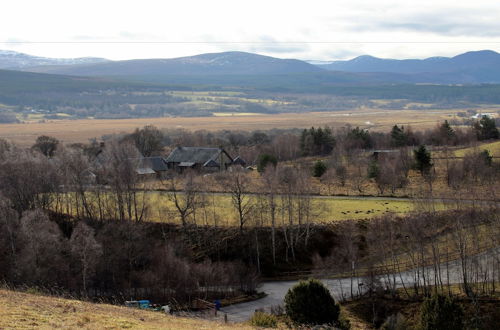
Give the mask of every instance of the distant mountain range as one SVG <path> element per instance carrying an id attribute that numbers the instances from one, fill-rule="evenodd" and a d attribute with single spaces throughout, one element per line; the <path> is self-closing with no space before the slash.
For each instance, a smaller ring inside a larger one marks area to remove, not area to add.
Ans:
<path id="1" fill-rule="evenodd" d="M 479 83 L 500 83 L 500 54 L 490 50 L 468 52 L 452 57 L 432 57 L 425 59 L 407 59 L 403 60 L 387 59 L 383 59 L 366 55 L 357 57 L 351 60 L 343 61 L 334 61 L 330 63 L 316 65 L 319 67 L 331 71 L 338 71 L 358 73 L 384 73 L 403 74 L 407 76 L 408 82 L 433 83 L 451 83 L 459 84 L 468 83 L 472 84 Z"/>
<path id="2" fill-rule="evenodd" d="M 168 59 L 146 59 L 119 61 L 65 66 L 47 66 L 28 69 L 35 72 L 89 76 L 139 76 L 184 75 L 248 75 L 271 74 L 283 74 L 313 72 L 323 71 L 323 69 L 303 61 L 292 59 L 281 59 L 244 52 L 224 52 L 222 53 L 210 53 L 193 56 Z"/>
<path id="3" fill-rule="evenodd" d="M 110 61 L 103 58 L 86 57 L 80 58 L 50 58 L 34 56 L 26 54 L 13 51 L 0 50 L 0 69 L 4 69 L 17 70 L 29 68 L 39 66 L 56 65 L 60 66 L 84 64 L 97 63 Z"/>
<path id="4" fill-rule="evenodd" d="M 354 85 L 403 83 L 410 84 L 420 83 L 437 84 L 467 84 L 500 83 L 500 54 L 489 50 L 463 53 L 454 57 L 433 57 L 426 59 L 409 59 L 405 60 L 383 59 L 366 55 L 357 57 L 351 60 L 326 62 L 322 61 L 304 61 L 293 59 L 283 59 L 243 52 L 231 52 L 213 53 L 169 59 L 146 59 L 119 61 L 111 61 L 99 58 L 55 59 L 39 57 L 8 51 L 0 51 L 0 69 L 4 68 L 34 72 L 76 76 L 107 77 L 156 83 L 183 84 L 206 84 L 242 86 L 261 84 L 268 86 L 274 84 L 276 88 L 291 81 L 295 81 L 311 88 L 316 84 L 345 84 Z"/>
<path id="5" fill-rule="evenodd" d="M 489 50 L 475 51 L 469 52 L 452 57 L 432 57 L 425 59 L 407 59 L 403 60 L 389 59 L 384 59 L 366 55 L 360 56 L 350 60 L 342 61 L 333 61 L 325 64 L 321 63 L 316 64 L 317 66 L 330 71 L 363 72 L 386 72 L 411 74 L 420 73 L 443 72 L 453 72 L 495 66 L 500 65 L 500 54 Z"/>

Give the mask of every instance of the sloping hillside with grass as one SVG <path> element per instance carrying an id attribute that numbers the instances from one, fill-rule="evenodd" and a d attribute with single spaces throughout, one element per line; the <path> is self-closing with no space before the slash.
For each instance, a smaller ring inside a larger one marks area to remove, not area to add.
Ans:
<path id="1" fill-rule="evenodd" d="M 122 328 L 145 329 L 251 329 L 251 327 L 237 324 L 222 324 L 214 322 L 166 315 L 160 312 L 148 311 L 105 304 L 98 304 L 80 301 L 18 292 L 0 289 L 0 329 L 27 328 L 33 328 L 50 329 L 54 328 L 77 329 L 117 329 Z"/>
<path id="2" fill-rule="evenodd" d="M 455 151 L 455 155 L 458 157 L 462 157 L 469 153 L 473 152 L 474 150 L 479 149 L 480 151 L 484 150 L 488 150 L 491 156 L 500 157 L 500 141 L 495 141 L 497 142 L 494 142 L 482 144 L 476 147 L 471 147 L 467 148 L 459 149 Z"/>

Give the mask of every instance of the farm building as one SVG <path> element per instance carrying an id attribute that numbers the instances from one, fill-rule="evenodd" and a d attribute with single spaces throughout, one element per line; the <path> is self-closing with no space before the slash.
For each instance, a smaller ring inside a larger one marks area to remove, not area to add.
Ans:
<path id="1" fill-rule="evenodd" d="M 140 175 L 152 175 L 161 176 L 167 172 L 168 168 L 164 158 L 160 157 L 144 157 L 140 158 L 136 158 L 132 159 L 135 164 L 136 173 Z"/>
<path id="2" fill-rule="evenodd" d="M 169 169 L 173 169 L 181 172 L 186 169 L 193 169 L 211 172 L 226 170 L 232 165 L 236 165 L 236 164 L 244 166 L 245 162 L 239 157 L 233 158 L 222 148 L 190 147 L 176 147 L 165 160 Z"/>

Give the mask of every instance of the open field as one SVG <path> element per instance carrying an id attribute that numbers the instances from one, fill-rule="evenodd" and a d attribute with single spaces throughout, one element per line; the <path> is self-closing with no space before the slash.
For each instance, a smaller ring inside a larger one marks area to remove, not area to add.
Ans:
<path id="1" fill-rule="evenodd" d="M 330 197 L 310 197 L 311 206 L 310 209 L 309 221 L 316 223 L 331 223 L 337 221 L 352 219 L 367 219 L 383 215 L 388 213 L 403 214 L 413 211 L 414 207 L 411 201 L 401 200 L 375 199 L 338 198 Z M 219 225 L 224 225 L 229 226 L 238 224 L 237 215 L 231 203 L 231 197 L 228 195 L 215 195 L 211 196 L 207 196 L 208 203 L 207 210 L 199 210 L 196 215 L 196 222 L 199 224 L 213 225 L 214 213 L 216 218 L 219 219 Z M 154 193 L 153 197 L 150 201 L 149 205 L 153 206 L 151 214 L 153 221 L 165 221 L 160 213 L 172 215 L 168 218 L 179 220 L 173 202 L 169 200 L 167 196 Z M 283 201 L 277 200 L 277 220 L 286 223 L 289 219 L 284 215 L 281 217 L 280 210 L 284 209 Z M 260 215 L 257 209 L 258 205 L 257 198 L 252 195 L 252 203 L 256 206 L 253 215 L 253 223 L 260 222 Z M 263 225 L 268 225 L 267 215 Z"/>
<path id="2" fill-rule="evenodd" d="M 472 152 L 477 149 L 481 151 L 484 150 L 488 150 L 491 156 L 500 157 L 500 141 L 496 142 L 482 144 L 476 147 L 471 147 L 467 148 L 459 149 L 455 151 L 455 155 L 458 157 L 462 157 L 466 155 L 468 153 Z"/>
<path id="3" fill-rule="evenodd" d="M 259 114 L 231 116 L 195 117 L 172 117 L 104 120 L 106 119 L 54 120 L 17 124 L 0 124 L 0 137 L 10 140 L 22 146 L 30 146 L 38 136 L 45 135 L 54 136 L 65 143 L 86 142 L 91 138 L 99 138 L 103 135 L 125 133 L 131 132 L 136 128 L 152 124 L 161 129 L 214 130 L 264 130 L 276 128 L 304 128 L 327 125 L 336 128 L 342 127 L 347 125 L 358 126 L 376 131 L 389 131 L 393 125 L 410 125 L 415 129 L 433 128 L 438 122 L 455 117 L 457 110 L 393 110 L 364 109 L 358 110 L 327 112 L 297 113 L 289 113 L 269 115 Z"/>
<path id="4" fill-rule="evenodd" d="M 419 206 L 409 199 L 348 197 L 311 196 L 302 198 L 302 203 L 309 203 L 302 212 L 303 222 L 309 222 L 319 224 L 326 224 L 344 220 L 357 219 L 368 219 L 388 214 L 403 215 L 416 210 Z M 220 226 L 238 226 L 238 216 L 232 204 L 230 195 L 218 193 L 205 193 L 197 195 L 198 205 L 189 220 L 197 225 Z M 146 220 L 150 221 L 180 224 L 180 216 L 169 192 L 148 192 L 145 199 L 146 211 Z M 265 210 L 261 212 L 258 196 L 250 195 L 250 200 L 253 206 L 252 212 L 248 216 L 247 226 L 270 226 L 269 216 Z M 53 209 L 65 213 L 69 212 L 73 215 L 77 214 L 74 205 L 76 205 L 72 194 L 68 195 L 60 195 L 59 204 Z M 278 225 L 285 224 L 289 221 L 286 213 L 284 201 L 277 197 L 276 221 Z M 98 204 L 94 197 L 91 193 L 87 193 L 87 200 L 94 208 Z M 443 210 L 453 206 L 435 202 L 434 206 L 435 210 Z M 297 203 L 294 199 L 294 212 L 296 212 Z M 179 202 L 183 203 L 182 196 Z M 106 196 L 100 198 L 110 198 Z"/>
<path id="5" fill-rule="evenodd" d="M 23 293 L 0 289 L 0 329 L 6 329 L 21 328 L 26 329 L 30 328 L 51 329 L 55 328 L 76 329 L 117 329 L 122 328 L 145 329 L 251 329 L 251 327 L 238 324 L 225 325 L 220 323 L 180 317 L 167 316 L 160 312 L 148 311 L 104 304 L 98 304 L 80 301 Z"/>

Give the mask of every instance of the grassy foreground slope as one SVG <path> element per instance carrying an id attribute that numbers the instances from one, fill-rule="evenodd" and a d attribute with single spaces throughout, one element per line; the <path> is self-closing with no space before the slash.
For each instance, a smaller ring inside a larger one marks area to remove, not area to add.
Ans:
<path id="1" fill-rule="evenodd" d="M 36 295 L 0 289 L 0 329 L 27 328 L 33 328 L 50 329 L 54 328 L 77 329 L 115 329 L 122 328 L 147 329 L 251 329 L 251 327 L 235 324 L 226 325 L 209 321 L 169 316 L 159 312 L 147 311 L 105 304 L 97 304 L 75 300 Z"/>

